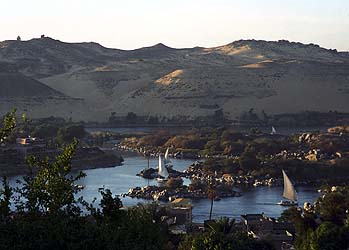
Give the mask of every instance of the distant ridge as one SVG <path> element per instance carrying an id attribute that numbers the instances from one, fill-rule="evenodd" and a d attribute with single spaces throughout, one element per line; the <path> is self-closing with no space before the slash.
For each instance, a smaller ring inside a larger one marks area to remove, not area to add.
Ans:
<path id="1" fill-rule="evenodd" d="M 34 91 L 27 89 L 23 93 L 9 92 L 0 94 L 14 99 L 10 103 L 16 103 L 18 97 L 26 94 L 31 95 L 35 92 L 44 95 L 63 95 L 84 100 L 77 110 L 59 114 L 69 117 L 79 114 L 79 119 L 87 120 L 106 121 L 112 112 L 115 115 L 124 115 L 130 112 L 145 116 L 150 115 L 165 118 L 193 119 L 197 117 L 211 115 L 217 110 L 221 110 L 228 119 L 236 120 L 251 110 L 259 114 L 297 113 L 307 110 L 326 112 L 333 110 L 349 112 L 349 53 L 323 48 L 314 44 L 305 44 L 283 40 L 276 41 L 250 40 L 240 40 L 225 45 L 209 48 L 198 47 L 181 49 L 171 48 L 161 43 L 133 50 L 123 50 L 106 48 L 96 43 L 67 43 L 47 37 L 23 41 L 8 41 L 0 42 L 0 71 L 15 74 L 10 76 L 3 76 L 2 84 L 4 89 L 22 82 L 22 87 L 34 85 L 41 91 Z M 33 115 L 41 116 L 56 111 L 48 105 L 43 112 L 37 112 L 36 108 L 31 111 Z"/>

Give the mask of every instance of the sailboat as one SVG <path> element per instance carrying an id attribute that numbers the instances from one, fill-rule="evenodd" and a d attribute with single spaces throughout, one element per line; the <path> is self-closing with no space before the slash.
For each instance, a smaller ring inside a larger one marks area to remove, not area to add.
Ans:
<path id="1" fill-rule="evenodd" d="M 275 128 L 272 126 L 271 131 L 272 132 L 269 134 L 274 135 L 277 133 Z"/>
<path id="2" fill-rule="evenodd" d="M 169 148 L 167 148 L 167 149 L 164 156 L 164 162 L 165 164 L 169 164 L 171 161 L 169 158 Z"/>
<path id="3" fill-rule="evenodd" d="M 163 181 L 167 180 L 167 179 L 169 175 L 166 167 L 164 163 L 164 160 L 161 155 L 159 155 L 159 159 L 158 172 L 159 178 L 156 179 L 160 182 L 164 182 Z"/>
<path id="4" fill-rule="evenodd" d="M 283 197 L 284 197 L 288 200 L 282 200 L 277 204 L 284 206 L 291 206 L 298 205 L 297 198 L 297 193 L 292 183 L 286 174 L 284 170 L 282 170 L 284 182 L 284 188 Z"/>

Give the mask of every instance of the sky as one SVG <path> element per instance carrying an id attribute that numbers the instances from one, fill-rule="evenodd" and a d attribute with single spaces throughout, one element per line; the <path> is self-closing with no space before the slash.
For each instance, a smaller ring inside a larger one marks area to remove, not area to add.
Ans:
<path id="1" fill-rule="evenodd" d="M 66 42 L 97 42 L 107 47 L 126 49 L 133 49 L 146 46 L 150 46 L 161 42 L 171 47 L 179 48 L 200 46 L 207 47 L 223 45 L 237 40 L 244 39 L 278 40 L 283 39 L 306 43 L 314 43 L 327 48 L 333 48 L 343 51 L 349 51 L 349 0 L 0 0 L 0 41 L 15 39 L 19 34 L 23 40 L 38 37 L 42 34 Z"/>

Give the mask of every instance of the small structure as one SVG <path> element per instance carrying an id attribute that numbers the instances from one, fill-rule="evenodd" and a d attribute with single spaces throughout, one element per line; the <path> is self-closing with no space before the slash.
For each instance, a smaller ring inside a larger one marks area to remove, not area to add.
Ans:
<path id="1" fill-rule="evenodd" d="M 19 154 L 23 157 L 25 158 L 28 154 L 36 154 L 43 150 L 45 148 L 46 144 L 44 140 L 42 139 L 37 138 L 33 137 L 26 137 L 22 138 L 17 138 L 16 141 L 16 149 Z"/>
<path id="2" fill-rule="evenodd" d="M 246 214 L 241 216 L 242 220 L 246 233 L 254 238 L 259 239 L 266 239 L 271 242 L 274 247 L 279 250 L 289 249 L 292 245 L 294 240 L 295 230 L 292 224 L 287 222 L 280 222 L 272 218 L 265 216 L 265 214 Z"/>
<path id="3" fill-rule="evenodd" d="M 191 231 L 192 223 L 192 203 L 190 199 L 186 198 L 178 198 L 171 202 L 171 203 L 169 207 L 169 216 L 173 218 L 174 218 L 173 224 L 169 227 L 170 232 L 173 234 L 186 234 L 190 229 Z"/>
<path id="4" fill-rule="evenodd" d="M 19 145 L 25 146 L 34 145 L 40 145 L 44 144 L 44 140 L 38 138 L 32 137 L 27 137 L 23 138 L 18 138 L 16 139 L 16 143 Z"/>

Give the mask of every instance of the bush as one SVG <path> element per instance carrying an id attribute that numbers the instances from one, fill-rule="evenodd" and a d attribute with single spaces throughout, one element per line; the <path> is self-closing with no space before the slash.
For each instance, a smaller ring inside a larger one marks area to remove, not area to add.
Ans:
<path id="1" fill-rule="evenodd" d="M 175 189 L 180 187 L 183 186 L 183 182 L 182 178 L 178 177 L 176 178 L 169 178 L 169 179 L 166 183 L 166 187 L 170 189 Z"/>

